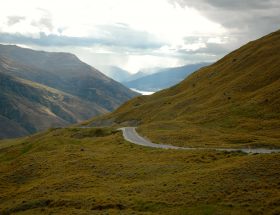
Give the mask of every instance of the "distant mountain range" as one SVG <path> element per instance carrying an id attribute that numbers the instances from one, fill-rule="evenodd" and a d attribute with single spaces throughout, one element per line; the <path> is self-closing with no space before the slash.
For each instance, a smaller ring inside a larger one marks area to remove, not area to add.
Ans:
<path id="1" fill-rule="evenodd" d="M 178 83 L 184 79 L 193 72 L 201 68 L 210 64 L 211 63 L 207 63 L 203 62 L 202 63 L 192 64 L 179 67 L 166 68 L 162 68 L 158 67 L 144 69 L 134 74 L 132 74 L 127 71 L 115 66 L 105 66 L 101 68 L 101 71 L 113 79 L 121 83 L 127 87 L 138 91 L 142 91 L 153 92 L 170 87 Z"/>
<path id="2" fill-rule="evenodd" d="M 101 68 L 100 66 L 100 71 L 106 75 L 107 76 L 119 82 L 122 82 L 128 80 L 132 75 L 132 74 L 125 70 L 119 67 L 115 66 L 102 66 Z"/>
<path id="3" fill-rule="evenodd" d="M 20 136 L 42 130 L 52 126 L 54 127 L 82 121 L 99 114 L 114 110 L 121 104 L 138 94 L 128 89 L 119 83 L 107 77 L 97 70 L 79 60 L 75 55 L 67 53 L 52 53 L 21 48 L 16 46 L 4 45 L 0 45 L 0 138 L 15 137 Z"/>
<path id="4" fill-rule="evenodd" d="M 149 72 L 153 74 L 151 74 L 145 75 L 141 77 L 134 79 L 134 80 L 122 82 L 125 86 L 142 91 L 158 91 L 172 86 L 178 83 L 184 79 L 193 72 L 201 68 L 202 67 L 209 65 L 209 63 L 197 63 L 199 64 L 194 64 L 182 66 L 183 67 L 165 68 L 159 69 L 157 68 L 155 72 Z"/>
<path id="5" fill-rule="evenodd" d="M 137 73 L 133 74 L 127 79 L 124 81 L 122 82 L 127 82 L 136 80 L 146 76 L 151 75 L 155 73 L 157 73 L 164 69 L 165 68 L 157 67 L 153 67 L 151 68 L 147 68 L 139 70 Z"/>
<path id="6" fill-rule="evenodd" d="M 100 71 L 107 76 L 119 82 L 126 82 L 138 79 L 151 74 L 155 73 L 161 69 L 163 68 L 150 68 L 141 70 L 134 74 L 131 73 L 119 67 L 115 66 L 102 66 L 98 68 L 100 69 Z"/>

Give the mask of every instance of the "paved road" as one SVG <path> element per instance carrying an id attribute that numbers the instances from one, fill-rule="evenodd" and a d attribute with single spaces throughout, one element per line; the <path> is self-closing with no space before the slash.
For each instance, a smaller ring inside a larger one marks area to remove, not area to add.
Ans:
<path id="1" fill-rule="evenodd" d="M 140 136 L 136 131 L 136 127 L 126 127 L 118 129 L 121 130 L 123 133 L 124 139 L 132 143 L 139 145 L 156 148 L 171 149 L 183 149 L 182 147 L 170 146 L 172 145 L 157 144 L 153 143 L 146 139 Z"/>
<path id="2" fill-rule="evenodd" d="M 147 139 L 144 139 L 146 138 L 140 136 L 136 131 L 136 127 L 126 127 L 118 129 L 121 130 L 123 132 L 123 136 L 126 141 L 127 139 L 127 141 L 138 145 L 151 147 L 155 148 L 170 149 L 184 149 L 184 148 L 176 146 L 172 146 L 163 144 L 157 144 L 153 143 Z"/>
<path id="3" fill-rule="evenodd" d="M 280 152 L 280 149 L 275 149 L 255 148 L 251 148 L 253 149 L 247 148 L 238 149 L 226 148 L 193 148 L 181 147 L 171 146 L 173 145 L 157 144 L 153 143 L 147 139 L 144 138 L 139 135 L 136 131 L 136 127 L 124 127 L 119 129 L 123 132 L 123 135 L 124 139 L 132 143 L 143 146 L 158 148 L 167 149 L 174 149 L 193 150 L 208 150 L 225 151 L 232 152 L 237 151 L 241 151 L 245 153 L 253 153 L 266 154 L 276 152 Z"/>

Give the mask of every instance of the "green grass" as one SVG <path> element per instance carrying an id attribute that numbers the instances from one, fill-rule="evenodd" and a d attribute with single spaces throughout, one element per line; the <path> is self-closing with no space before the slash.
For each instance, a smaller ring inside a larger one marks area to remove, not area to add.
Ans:
<path id="1" fill-rule="evenodd" d="M 28 142 L 21 143 L 24 145 L 27 145 L 25 146 L 21 149 L 21 154 L 24 154 L 31 150 L 32 146 L 31 144 L 28 144 Z"/>
<path id="2" fill-rule="evenodd" d="M 260 155 L 247 155 L 240 153 L 232 153 L 209 151 L 197 151 L 165 150 L 141 147 L 124 141 L 120 132 L 116 132 L 112 129 L 84 129 L 70 128 L 68 129 L 57 129 L 35 135 L 21 140 L 9 141 L 9 145 L 1 149 L 0 156 L 4 157 L 11 156 L 8 160 L 0 160 L 0 214 L 10 213 L 21 214 L 150 214 L 278 214 L 280 207 L 278 203 L 280 199 L 278 174 L 280 170 L 279 164 L 280 154 Z"/>

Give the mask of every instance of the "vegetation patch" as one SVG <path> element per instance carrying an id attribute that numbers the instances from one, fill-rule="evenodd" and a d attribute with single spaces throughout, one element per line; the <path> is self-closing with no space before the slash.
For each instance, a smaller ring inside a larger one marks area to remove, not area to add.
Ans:
<path id="1" fill-rule="evenodd" d="M 148 201 L 137 201 L 135 204 L 135 205 L 133 209 L 137 211 L 144 212 L 157 212 L 159 210 L 164 210 L 162 209 L 167 208 L 171 206 L 164 202 Z M 172 206 L 174 207 L 173 204 Z"/>
<path id="2" fill-rule="evenodd" d="M 38 200 L 27 202 L 23 201 L 20 205 L 18 205 L 10 209 L 3 210 L 2 213 L 4 215 L 9 215 L 13 213 L 16 213 L 25 211 L 36 208 L 40 208 L 47 207 L 51 202 L 51 200 L 46 200 L 42 199 L 44 200 Z"/>
<path id="3" fill-rule="evenodd" d="M 74 129 L 70 128 L 67 130 L 71 135 L 69 136 L 75 138 L 80 139 L 84 138 L 101 137 L 108 136 L 113 134 L 117 132 L 117 131 L 110 128 L 86 128 Z"/>

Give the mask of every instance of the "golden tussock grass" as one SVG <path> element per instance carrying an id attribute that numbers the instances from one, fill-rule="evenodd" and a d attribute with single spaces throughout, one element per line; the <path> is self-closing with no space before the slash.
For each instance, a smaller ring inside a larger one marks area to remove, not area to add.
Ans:
<path id="1" fill-rule="evenodd" d="M 167 150 L 147 148 L 131 144 L 123 140 L 121 133 L 110 129 L 85 129 L 69 128 L 67 129 L 55 129 L 26 138 L 7 142 L 1 142 L 0 157 L 0 214 L 160 214 L 276 214 L 280 212 L 280 189 L 279 176 L 280 168 L 279 164 L 280 154 L 258 155 L 247 155 L 240 153 L 232 153 L 209 151 L 195 151 Z"/>

